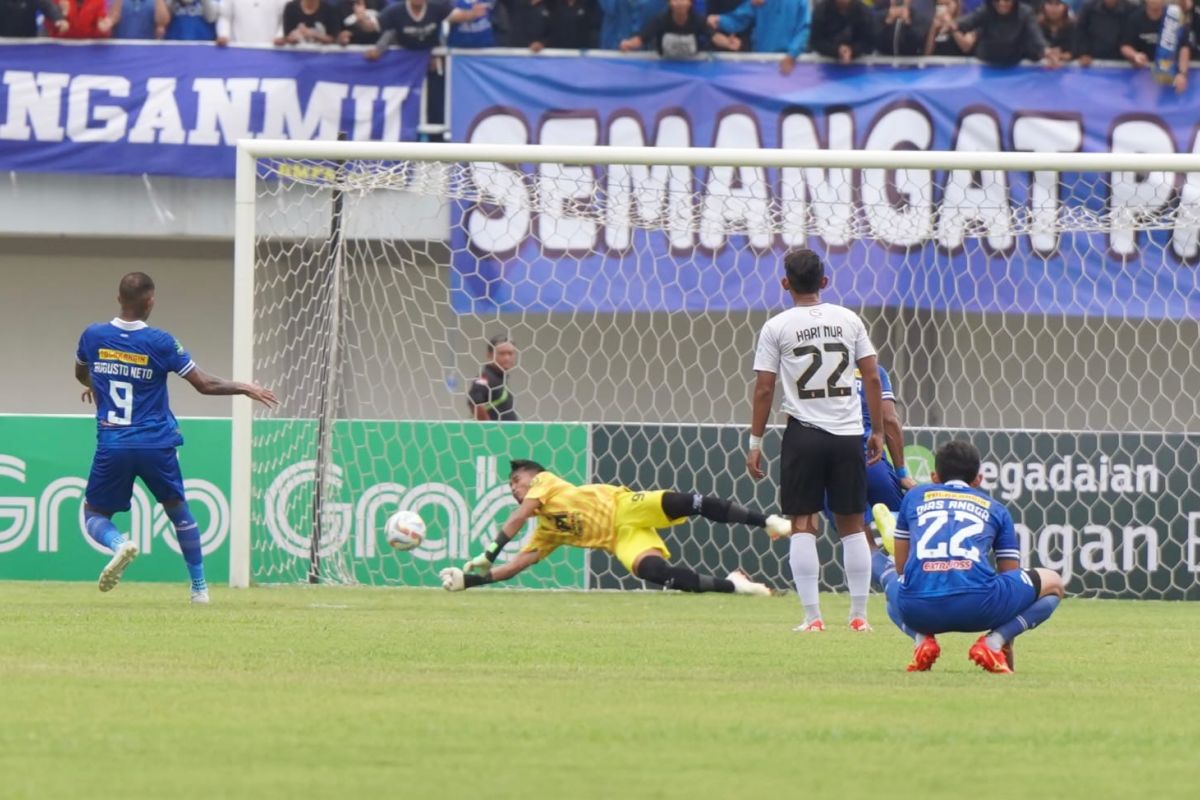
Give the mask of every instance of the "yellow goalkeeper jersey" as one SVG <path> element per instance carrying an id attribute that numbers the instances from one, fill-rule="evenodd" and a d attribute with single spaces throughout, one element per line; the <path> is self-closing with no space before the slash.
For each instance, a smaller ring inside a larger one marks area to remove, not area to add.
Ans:
<path id="1" fill-rule="evenodd" d="M 522 550 L 537 551 L 544 557 L 561 545 L 603 550 L 612 553 L 616 545 L 617 533 L 614 519 L 619 497 L 629 494 L 630 490 L 619 486 L 596 484 L 576 486 L 549 472 L 541 472 L 533 479 L 526 497 L 540 500 L 541 504 L 537 513 L 538 525 L 534 535 Z"/>

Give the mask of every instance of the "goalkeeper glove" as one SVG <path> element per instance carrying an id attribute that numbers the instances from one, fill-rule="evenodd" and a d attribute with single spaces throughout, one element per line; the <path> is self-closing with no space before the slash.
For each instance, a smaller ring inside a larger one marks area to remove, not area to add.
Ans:
<path id="1" fill-rule="evenodd" d="M 460 569 L 451 567 L 443 569 L 439 573 L 443 588 L 448 591 L 453 592 L 462 591 L 466 588 L 465 584 L 464 573 Z"/>
<path id="2" fill-rule="evenodd" d="M 465 573 L 475 573 L 481 575 L 486 575 L 490 573 L 493 563 L 489 558 L 487 554 L 480 554 L 464 563 L 462 570 Z"/>

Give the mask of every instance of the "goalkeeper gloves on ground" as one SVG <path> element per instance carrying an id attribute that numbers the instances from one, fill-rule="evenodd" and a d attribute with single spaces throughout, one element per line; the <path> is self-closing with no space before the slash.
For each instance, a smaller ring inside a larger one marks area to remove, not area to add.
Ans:
<path id="1" fill-rule="evenodd" d="M 443 588 L 448 591 L 454 592 L 466 590 L 464 572 L 457 568 L 452 567 L 441 570 L 439 574 Z"/>

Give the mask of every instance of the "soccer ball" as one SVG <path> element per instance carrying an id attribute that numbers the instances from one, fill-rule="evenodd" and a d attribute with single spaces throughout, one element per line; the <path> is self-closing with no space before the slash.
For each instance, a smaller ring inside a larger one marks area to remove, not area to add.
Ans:
<path id="1" fill-rule="evenodd" d="M 396 550 L 405 551 L 418 547 L 424 539 L 426 528 L 424 521 L 416 512 L 409 510 L 402 510 L 396 512 L 389 517 L 385 526 L 385 534 L 388 544 Z"/>

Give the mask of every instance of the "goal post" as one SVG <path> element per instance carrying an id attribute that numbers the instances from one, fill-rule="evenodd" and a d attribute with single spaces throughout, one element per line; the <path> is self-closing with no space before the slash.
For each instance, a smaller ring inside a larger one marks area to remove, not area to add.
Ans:
<path id="1" fill-rule="evenodd" d="M 894 382 L 913 469 L 927 477 L 932 448 L 947 436 L 970 436 L 984 452 L 984 484 L 1014 510 L 1026 563 L 1060 569 L 1075 592 L 1100 596 L 1199 597 L 1200 506 L 1183 466 L 1200 456 L 1194 430 L 1200 381 L 1196 318 L 1200 315 L 1200 155 L 601 147 L 246 140 L 237 149 L 233 377 L 269 384 L 283 400 L 276 413 L 236 401 L 233 422 L 231 585 L 295 581 L 436 586 L 436 571 L 488 542 L 513 505 L 505 483 L 508 457 L 533 457 L 572 480 L 717 492 L 751 505 L 775 506 L 772 486 L 748 481 L 742 461 L 755 336 L 764 319 L 784 307 L 778 264 L 786 249 L 810 245 L 831 267 L 829 298 L 861 312 Z M 666 535 L 674 555 L 704 570 L 743 568 L 781 587 L 787 585 L 786 550 L 741 531 L 693 522 Z M 478 375 L 487 338 L 499 332 L 514 341 L 521 360 L 508 377 L 520 423 L 468 422 L 467 391 Z M 549 588 L 635 588 L 642 585 L 606 554 L 563 553 L 564 548 L 520 578 L 520 586 Z M 396 554 L 383 545 L 378 526 L 396 508 L 419 510 L 431 530 L 416 551 Z M 840 583 L 830 544 L 822 543 L 827 589 Z M 344 205 L 337 232 L 329 229 L 334 198 Z"/>

